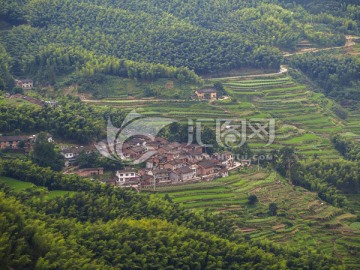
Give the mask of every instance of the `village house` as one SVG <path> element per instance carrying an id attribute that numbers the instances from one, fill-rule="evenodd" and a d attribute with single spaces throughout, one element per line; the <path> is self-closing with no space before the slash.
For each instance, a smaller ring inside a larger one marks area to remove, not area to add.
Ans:
<path id="1" fill-rule="evenodd" d="M 156 169 L 151 172 L 157 184 L 158 183 L 169 183 L 171 182 L 170 177 L 170 171 L 166 169 Z"/>
<path id="2" fill-rule="evenodd" d="M 211 88 L 207 88 L 205 89 L 198 89 L 195 93 L 196 97 L 200 100 L 207 100 L 205 99 L 212 100 L 216 100 L 217 98 L 217 91 L 215 89 Z"/>
<path id="3" fill-rule="evenodd" d="M 181 146 L 181 150 L 182 149 L 187 152 L 191 152 L 201 154 L 203 153 L 203 147 L 199 145 L 195 144 L 189 144 L 191 145 L 186 144 L 182 144 Z"/>
<path id="4" fill-rule="evenodd" d="M 234 156 L 231 152 L 225 151 L 226 152 L 215 153 L 214 156 L 217 160 L 221 161 L 223 165 L 224 165 L 228 168 L 233 167 L 234 165 Z"/>
<path id="5" fill-rule="evenodd" d="M 162 156 L 157 155 L 153 155 L 150 159 L 147 160 L 146 165 L 146 169 L 151 169 L 155 168 L 160 167 L 160 164 L 165 164 L 167 162 L 167 158 Z"/>
<path id="6" fill-rule="evenodd" d="M 175 170 L 185 166 L 186 164 L 186 163 L 176 160 L 173 160 L 169 161 L 162 166 L 163 169 L 171 170 Z"/>
<path id="7" fill-rule="evenodd" d="M 204 158 L 203 154 L 198 152 L 199 151 L 191 151 L 187 153 L 187 156 L 188 160 L 193 161 L 200 161 L 204 159 Z"/>
<path id="8" fill-rule="evenodd" d="M 216 172 L 216 164 L 215 164 L 211 161 L 207 160 L 203 160 L 205 161 L 202 161 L 197 164 L 198 166 L 198 175 L 203 176 L 205 176 L 213 174 Z"/>
<path id="9" fill-rule="evenodd" d="M 164 155 L 166 153 L 171 153 L 173 149 L 167 145 L 161 145 L 158 150 L 158 152 L 160 155 Z"/>
<path id="10" fill-rule="evenodd" d="M 176 142 L 171 142 L 173 143 L 169 143 L 168 146 L 170 149 L 174 150 L 178 150 L 181 145 L 180 143 Z"/>
<path id="11" fill-rule="evenodd" d="M 188 181 L 194 179 L 196 176 L 196 170 L 193 169 L 188 166 L 186 166 L 177 169 L 173 171 L 171 171 L 170 176 L 170 180 L 174 182 L 183 181 Z"/>
<path id="12" fill-rule="evenodd" d="M 172 150 L 170 151 L 165 153 L 167 160 L 179 159 L 178 158 L 180 157 L 181 153 L 181 151 L 177 150 Z"/>
<path id="13" fill-rule="evenodd" d="M 151 175 L 145 174 L 141 176 L 140 179 L 140 185 L 143 186 L 147 186 L 154 185 L 154 177 Z"/>
<path id="14" fill-rule="evenodd" d="M 139 181 L 139 175 L 137 174 L 135 169 L 123 169 L 125 170 L 120 170 L 116 172 L 117 182 L 116 180 L 117 185 L 123 186 L 128 185 L 126 186 L 133 185 L 137 185 Z"/>
<path id="15" fill-rule="evenodd" d="M 243 167 L 247 167 L 251 166 L 251 160 L 250 159 L 246 160 L 244 159 L 240 161 L 241 166 Z"/>
<path id="16" fill-rule="evenodd" d="M 21 149 L 30 147 L 30 138 L 26 136 L 0 136 L 0 149 Z"/>
<path id="17" fill-rule="evenodd" d="M 66 148 L 61 150 L 61 154 L 65 157 L 65 165 L 66 167 L 71 166 L 73 166 L 81 152 L 88 154 L 94 151 L 95 150 L 90 147 L 85 147 L 82 146 L 78 147 L 74 147 Z"/>
<path id="18" fill-rule="evenodd" d="M 53 137 L 50 133 L 46 133 L 47 140 L 49 143 L 53 143 L 54 141 Z M 38 135 L 32 135 L 30 138 L 32 142 L 35 142 Z"/>
<path id="19" fill-rule="evenodd" d="M 24 79 L 22 80 L 15 80 L 16 86 L 21 88 L 25 90 L 29 90 L 33 88 L 33 80 L 29 79 Z"/>

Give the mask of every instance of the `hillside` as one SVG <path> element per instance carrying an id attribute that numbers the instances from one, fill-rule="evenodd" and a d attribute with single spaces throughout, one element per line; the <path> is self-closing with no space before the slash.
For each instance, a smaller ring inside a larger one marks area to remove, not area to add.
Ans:
<path id="1" fill-rule="evenodd" d="M 104 73 L 133 78 L 152 79 L 159 77 L 177 78 L 187 80 L 195 80 L 196 75 L 188 70 L 194 70 L 197 74 L 212 73 L 243 67 L 278 68 L 282 58 L 281 49 L 293 50 L 304 40 L 316 46 L 332 46 L 344 44 L 345 40 L 344 34 L 357 34 L 357 8 L 344 10 L 341 17 L 323 13 L 313 15 L 300 5 L 283 4 L 276 1 L 261 1 L 257 4 L 241 1 L 213 1 L 187 2 L 169 1 L 162 3 L 155 1 L 69 1 L 65 0 L 49 1 L 28 0 L 24 1 L 14 1 L 2 0 L 2 15 L 8 23 L 15 25 L 1 31 L 2 54 L 12 58 L 5 59 L 8 73 L 18 76 L 30 75 L 40 83 L 53 83 L 57 76 L 76 72 L 82 74 Z"/>
<path id="2" fill-rule="evenodd" d="M 0 0 L 0 269 L 325 269 L 358 269 L 360 264 L 360 20 L 359 0 L 296 0 L 292 1 L 278 0 L 245 1 L 239 0 Z M 141 137 L 118 143 L 119 135 L 133 135 L 132 128 L 148 137 L 159 123 L 171 123 L 163 127 L 152 142 Z M 150 163 L 132 164 L 130 155 L 147 154 L 152 148 L 156 153 Z M 126 143 L 127 157 L 119 156 L 117 152 Z M 140 115 L 128 114 L 135 111 Z"/>
<path id="3" fill-rule="evenodd" d="M 44 197 L 39 194 L 40 187 L 22 190 L 9 189 L 6 185 L 0 183 L 1 234 L 2 248 L 1 261 L 3 266 L 10 268 L 33 269 L 84 269 L 135 269 L 159 269 L 163 268 L 174 269 L 182 268 L 191 269 L 238 269 L 245 268 L 265 269 L 271 267 L 282 269 L 304 267 L 315 267 L 319 269 L 327 269 L 330 265 L 336 269 L 341 269 L 339 261 L 314 250 L 303 248 L 293 249 L 283 248 L 268 242 L 258 243 L 247 243 L 232 227 L 231 222 L 209 212 L 203 212 L 200 217 L 197 213 L 188 212 L 180 206 L 161 196 L 140 195 L 127 191 L 84 180 L 69 181 L 71 177 L 63 176 L 59 183 L 64 190 L 78 191 L 72 194 L 53 197 Z M 24 168 L 28 167 L 32 172 L 55 177 L 54 173 L 19 161 L 1 163 L 5 168 L 5 174 L 31 179 L 31 175 Z M 23 168 L 19 171 L 14 166 Z"/>

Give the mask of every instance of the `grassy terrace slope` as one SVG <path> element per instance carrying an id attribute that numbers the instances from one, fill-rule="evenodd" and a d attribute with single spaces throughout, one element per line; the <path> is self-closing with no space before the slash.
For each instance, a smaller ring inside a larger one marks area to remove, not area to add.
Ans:
<path id="1" fill-rule="evenodd" d="M 342 130 L 343 123 L 330 111 L 332 102 L 320 94 L 315 93 L 309 89 L 304 85 L 300 85 L 295 82 L 288 76 L 279 75 L 279 76 L 270 78 L 248 79 L 233 79 L 222 81 L 230 95 L 234 97 L 238 100 L 246 100 L 251 103 L 254 110 L 267 117 L 275 118 L 279 124 L 276 141 L 277 144 L 294 146 L 305 156 L 310 156 L 315 155 L 330 158 L 335 158 L 339 155 L 334 151 L 326 138 L 329 133 Z"/>
<path id="2" fill-rule="evenodd" d="M 208 208 L 213 211 L 226 213 L 230 219 L 234 220 L 239 229 L 239 233 L 244 234 L 252 240 L 270 239 L 280 243 L 302 246 L 313 246 L 320 247 L 323 251 L 343 258 L 348 266 L 357 267 L 360 262 L 359 257 L 360 245 L 357 240 L 360 235 L 359 223 L 354 222 L 354 215 L 346 213 L 342 209 L 333 207 L 319 200 L 316 194 L 299 187 L 294 187 L 275 173 L 266 171 L 254 172 L 249 172 L 241 174 L 237 173 L 228 177 L 208 182 L 173 187 L 158 187 L 157 192 L 169 194 L 173 201 L 181 203 L 187 208 L 197 210 Z M 279 206 L 278 216 L 268 216 L 268 204 L 274 202 Z M 248 194 L 254 194 L 260 199 L 256 206 L 248 206 L 247 201 Z"/>
<path id="3" fill-rule="evenodd" d="M 345 125 L 337 116 L 332 113 L 330 109 L 333 103 L 320 94 L 315 93 L 303 85 L 298 84 L 286 75 L 279 74 L 278 76 L 253 78 L 252 79 L 236 78 L 225 79 L 221 81 L 231 98 L 210 103 L 206 102 L 192 101 L 188 99 L 151 99 L 147 100 L 111 99 L 96 100 L 94 103 L 100 106 L 112 106 L 128 110 L 136 108 L 138 112 L 150 116 L 161 116 L 181 119 L 186 122 L 186 118 L 196 119 L 237 118 L 247 119 L 252 118 L 275 118 L 277 122 L 277 136 L 272 148 L 279 148 L 283 146 L 294 146 L 302 155 L 310 157 L 314 155 L 321 157 L 332 158 L 340 157 L 327 138 L 329 133 L 341 131 Z M 255 149 L 261 149 L 266 143 L 252 139 L 249 143 Z M 206 82 L 212 84 L 215 80 L 210 80 Z"/>
<path id="4" fill-rule="evenodd" d="M 0 184 L 3 183 L 7 186 L 11 188 L 15 191 L 18 192 L 25 191 L 25 190 L 37 187 L 37 186 L 32 183 L 22 181 L 7 177 L 0 177 Z M 36 196 L 46 197 L 51 199 L 52 198 L 59 196 L 63 196 L 67 194 L 71 194 L 75 193 L 71 191 L 59 190 L 53 190 L 49 191 L 45 188 L 43 187 L 39 187 L 41 188 L 41 192 L 38 191 Z"/>

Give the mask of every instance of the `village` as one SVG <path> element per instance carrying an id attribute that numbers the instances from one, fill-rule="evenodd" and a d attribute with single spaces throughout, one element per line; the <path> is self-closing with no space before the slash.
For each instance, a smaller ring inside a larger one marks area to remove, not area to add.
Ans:
<path id="1" fill-rule="evenodd" d="M 203 181 L 210 181 L 214 179 L 228 176 L 230 170 L 251 166 L 251 160 L 243 160 L 235 161 L 234 156 L 231 152 L 226 151 L 217 153 L 210 155 L 204 152 L 202 147 L 196 144 L 181 144 L 177 142 L 169 142 L 165 139 L 161 137 L 156 137 L 154 141 L 145 137 L 135 136 L 126 141 L 123 146 L 122 155 L 124 162 L 138 159 L 147 152 L 152 152 L 156 153 L 143 163 L 142 168 L 131 166 L 127 167 L 121 170 L 116 170 L 114 178 L 105 180 L 110 184 L 121 187 L 132 187 L 151 188 L 155 186 L 174 185 Z M 62 152 L 66 160 L 66 166 L 72 166 L 76 160 L 76 157 L 83 151 L 90 152 L 95 150 L 88 147 L 78 147 L 74 148 L 64 149 Z M 104 168 L 84 168 L 72 172 L 82 176 L 87 177 L 100 176 L 104 174 Z"/>
<path id="2" fill-rule="evenodd" d="M 94 145 L 87 146 L 75 145 L 58 145 L 65 160 L 63 173 L 68 174 L 76 174 L 82 177 L 87 177 L 91 179 L 96 179 L 120 187 L 139 187 L 146 188 L 165 185 L 176 185 L 202 181 L 210 181 L 216 178 L 224 177 L 228 176 L 229 171 L 242 167 L 251 166 L 251 160 L 241 160 L 235 161 L 233 153 L 227 151 L 216 153 L 210 155 L 204 152 L 203 146 L 195 144 L 181 144 L 177 142 L 169 142 L 164 138 L 155 136 L 155 140 L 149 140 L 147 137 L 135 136 L 126 141 L 122 148 L 121 162 L 125 164 L 129 161 L 137 159 L 150 151 L 155 153 L 140 166 L 129 166 L 121 170 L 106 172 L 103 167 L 95 168 L 79 168 L 77 165 L 77 159 L 81 153 L 89 154 L 99 151 Z M 36 135 L 27 136 L 23 135 L 15 136 L 0 136 L 1 150 L 22 151 L 28 154 L 31 150 L 36 139 Z M 8 94 L 7 98 L 19 98 L 40 106 L 50 106 L 54 108 L 58 105 L 56 101 L 47 101 L 41 100 L 18 93 L 13 95 Z M 217 100 L 217 91 L 212 88 L 197 89 L 192 96 L 193 99 L 202 100 Z M 32 79 L 16 80 L 17 87 L 27 90 L 34 88 Z M 48 133 L 48 141 L 54 143 L 52 135 Z"/>
<path id="3" fill-rule="evenodd" d="M 69 174 L 74 174 L 92 179 L 96 178 L 101 181 L 120 187 L 151 188 L 155 186 L 172 185 L 176 185 L 202 181 L 210 181 L 214 179 L 228 176 L 230 170 L 251 166 L 251 160 L 235 160 L 233 154 L 228 151 L 221 152 L 210 155 L 204 152 L 202 147 L 196 144 L 181 144 L 177 142 L 169 142 L 165 139 L 161 137 L 155 137 L 155 140 L 151 140 L 145 137 L 137 136 L 131 138 L 124 143 L 122 151 L 123 163 L 127 165 L 127 161 L 136 160 L 149 151 L 155 153 L 141 165 L 124 167 L 126 168 L 106 174 L 104 168 L 79 168 L 75 165 L 77 159 L 81 153 L 89 154 L 98 151 L 94 146 L 62 146 L 61 153 L 65 160 L 65 167 L 62 173 Z M 24 151 L 28 153 L 36 139 L 36 135 L 29 136 L 0 136 L 0 146 L 2 150 Z M 49 133 L 47 136 L 48 142 L 54 143 L 53 137 Z"/>

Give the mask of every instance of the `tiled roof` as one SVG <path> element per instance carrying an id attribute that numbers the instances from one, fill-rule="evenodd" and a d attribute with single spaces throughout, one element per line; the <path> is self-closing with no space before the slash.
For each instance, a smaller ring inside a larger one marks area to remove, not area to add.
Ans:
<path id="1" fill-rule="evenodd" d="M 175 171 L 182 174 L 191 173 L 193 172 L 193 170 L 187 166 L 180 168 L 176 170 Z"/>
<path id="2" fill-rule="evenodd" d="M 203 161 L 202 161 L 198 163 L 198 165 L 204 168 L 211 168 L 215 166 L 216 165 L 212 162 L 207 160 Z"/>
<path id="3" fill-rule="evenodd" d="M 28 140 L 28 137 L 26 136 L 0 136 L 0 142 L 16 141 L 24 141 Z"/>
<path id="4" fill-rule="evenodd" d="M 205 89 L 198 89 L 197 92 L 200 93 L 216 93 L 216 90 L 212 88 L 207 88 Z"/>

